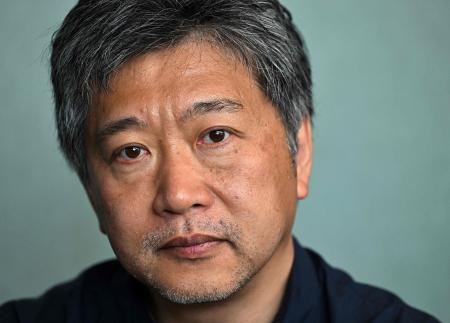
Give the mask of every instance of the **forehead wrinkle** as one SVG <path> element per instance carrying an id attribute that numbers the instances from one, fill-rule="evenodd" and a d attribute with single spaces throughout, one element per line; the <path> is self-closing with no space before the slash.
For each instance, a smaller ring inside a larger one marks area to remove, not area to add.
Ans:
<path id="1" fill-rule="evenodd" d="M 238 101 L 232 99 L 226 98 L 216 98 L 206 101 L 202 101 L 196 102 L 189 107 L 184 111 L 180 117 L 180 122 L 183 123 L 187 122 L 189 120 L 198 116 L 213 113 L 225 112 L 228 113 L 234 113 L 239 111 L 243 109 L 243 105 Z"/>
<path id="2" fill-rule="evenodd" d="M 107 138 L 112 136 L 118 133 L 123 132 L 129 129 L 134 128 L 147 128 L 148 124 L 143 120 L 137 117 L 133 116 L 128 116 L 130 117 L 126 117 L 108 122 L 100 128 L 97 132 L 95 136 L 97 143 L 101 143 Z"/>

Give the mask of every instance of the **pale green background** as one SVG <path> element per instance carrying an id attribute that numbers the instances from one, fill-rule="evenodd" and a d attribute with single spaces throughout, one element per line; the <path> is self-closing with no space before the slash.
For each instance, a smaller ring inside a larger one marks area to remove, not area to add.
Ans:
<path id="1" fill-rule="evenodd" d="M 317 116 L 315 120 L 315 163 L 310 195 L 300 206 L 295 231 L 305 245 L 312 246 L 334 265 L 345 269 L 358 280 L 391 289 L 412 305 L 428 311 L 444 321 L 450 321 L 450 0 L 395 0 L 363 1 L 285 0 L 306 39 L 312 58 Z M 51 35 L 75 1 L 64 0 L 1 0 L 0 13 L 0 303 L 12 298 L 37 295 L 53 284 L 71 278 L 87 266 L 112 256 L 107 240 L 98 232 L 96 220 L 78 181 L 68 169 L 58 151 L 52 115 L 51 91 L 48 80 L 47 47 Z"/>

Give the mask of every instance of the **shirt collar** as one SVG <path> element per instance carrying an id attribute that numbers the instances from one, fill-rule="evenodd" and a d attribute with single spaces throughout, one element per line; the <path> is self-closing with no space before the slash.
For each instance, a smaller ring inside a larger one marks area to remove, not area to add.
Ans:
<path id="1" fill-rule="evenodd" d="M 282 322 L 284 323 L 310 321 L 315 322 L 320 322 L 325 320 L 326 314 L 325 304 L 318 273 L 313 261 L 308 253 L 298 242 L 294 237 L 294 260 L 288 281 L 281 307 L 274 321 L 275 323 Z"/>

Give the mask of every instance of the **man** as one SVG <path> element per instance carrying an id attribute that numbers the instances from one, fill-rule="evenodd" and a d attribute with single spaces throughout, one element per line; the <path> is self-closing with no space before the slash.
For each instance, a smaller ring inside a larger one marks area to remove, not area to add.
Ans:
<path id="1" fill-rule="evenodd" d="M 310 68 L 304 44 L 287 10 L 275 0 L 212 0 L 208 1 L 168 0 L 83 0 L 74 7 L 54 37 L 51 62 L 59 142 L 66 158 L 77 173 L 97 214 L 101 231 L 107 235 L 118 260 L 98 265 L 86 271 L 73 281 L 53 288 L 38 299 L 10 302 L 0 308 L 0 322 L 437 322 L 433 318 L 406 305 L 394 295 L 382 290 L 353 282 L 349 276 L 328 266 L 316 253 L 302 248 L 291 236 L 297 200 L 307 197 L 312 155 L 311 119 L 313 115 Z"/>

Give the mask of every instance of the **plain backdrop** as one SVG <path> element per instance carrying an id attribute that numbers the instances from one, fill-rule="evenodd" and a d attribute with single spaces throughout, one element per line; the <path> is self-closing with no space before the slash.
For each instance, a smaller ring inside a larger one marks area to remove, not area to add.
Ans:
<path id="1" fill-rule="evenodd" d="M 314 133 L 315 155 L 310 195 L 306 201 L 300 202 L 294 232 L 301 242 L 322 254 L 328 262 L 347 271 L 357 280 L 390 289 L 411 305 L 427 311 L 444 321 L 450 322 L 450 36 L 450 0 L 384 0 L 372 1 L 350 0 L 285 0 L 306 40 L 312 61 L 316 112 Z M 88 266 L 113 256 L 106 238 L 100 234 L 94 214 L 76 177 L 68 168 L 58 150 L 52 111 L 51 89 L 48 76 L 48 45 L 52 34 L 75 1 L 63 0 L 0 0 L 0 303 L 12 298 L 37 296 L 56 283 L 72 278 Z"/>

